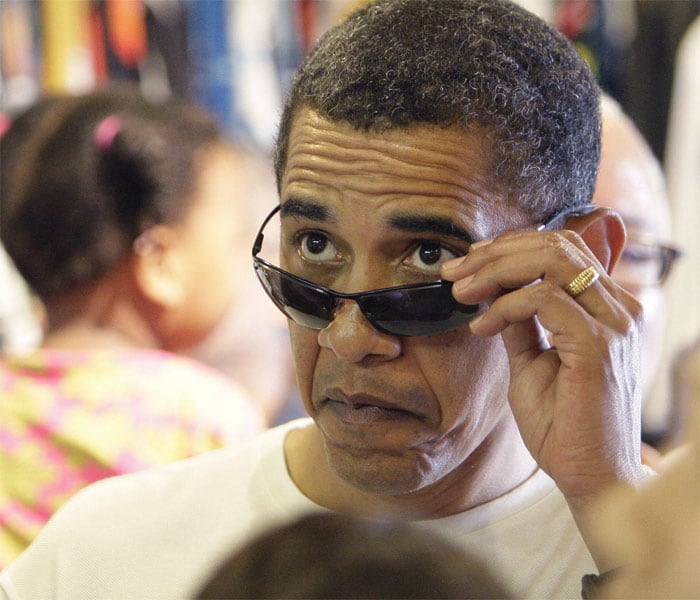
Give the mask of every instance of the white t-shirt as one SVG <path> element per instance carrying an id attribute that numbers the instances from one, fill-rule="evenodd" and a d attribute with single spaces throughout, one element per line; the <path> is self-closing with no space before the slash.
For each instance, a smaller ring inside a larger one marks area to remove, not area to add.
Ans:
<path id="1" fill-rule="evenodd" d="M 217 450 L 161 468 L 104 480 L 81 491 L 58 512 L 31 547 L 0 575 L 0 597 L 12 600 L 32 600 L 41 598 L 168 599 L 191 597 L 223 557 L 235 546 L 261 530 L 320 508 L 300 492 L 287 473 L 283 449 L 286 431 L 309 424 L 310 419 L 300 419 L 265 432 L 245 448 Z M 520 598 L 580 598 L 580 577 L 596 570 L 562 496 L 551 479 L 539 470 L 525 483 L 504 496 L 469 511 L 441 519 L 421 522 L 422 526 L 436 528 L 480 555 Z"/>

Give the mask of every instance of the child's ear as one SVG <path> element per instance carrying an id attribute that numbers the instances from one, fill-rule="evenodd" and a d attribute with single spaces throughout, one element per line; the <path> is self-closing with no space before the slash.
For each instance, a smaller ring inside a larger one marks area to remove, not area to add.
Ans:
<path id="1" fill-rule="evenodd" d="M 611 209 L 599 207 L 587 215 L 571 217 L 567 220 L 565 227 L 579 234 L 592 251 L 608 273 L 611 273 L 622 253 L 626 239 L 626 232 L 624 224 L 620 215 Z"/>
<path id="2" fill-rule="evenodd" d="M 136 280 L 144 296 L 154 303 L 164 308 L 171 308 L 176 307 L 184 300 L 185 290 L 178 258 L 179 254 L 176 250 L 177 235 L 173 229 L 164 225 L 158 225 L 149 228 L 138 237 L 134 244 L 134 271 Z"/>

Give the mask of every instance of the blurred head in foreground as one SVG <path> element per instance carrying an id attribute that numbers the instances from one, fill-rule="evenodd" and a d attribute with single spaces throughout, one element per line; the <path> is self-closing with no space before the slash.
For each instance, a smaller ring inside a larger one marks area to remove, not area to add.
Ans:
<path id="1" fill-rule="evenodd" d="M 251 541 L 222 564 L 198 595 L 200 599 L 219 598 L 506 598 L 510 595 L 485 566 L 464 551 L 450 544 L 439 535 L 406 523 L 369 520 L 331 513 L 311 514 L 277 528 L 272 529 Z"/>

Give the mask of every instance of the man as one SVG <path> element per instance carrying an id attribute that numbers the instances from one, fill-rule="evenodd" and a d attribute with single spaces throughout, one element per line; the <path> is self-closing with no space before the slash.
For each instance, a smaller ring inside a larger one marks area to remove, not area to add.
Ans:
<path id="1" fill-rule="evenodd" d="M 608 276 L 624 245 L 624 227 L 615 212 L 590 208 L 599 156 L 598 86 L 571 45 L 543 22 L 512 3 L 489 0 L 381 0 L 354 14 L 323 37 L 302 68 L 282 117 L 276 160 L 281 211 L 270 215 L 270 225 L 282 221 L 279 264 L 266 263 L 263 235 L 255 241 L 256 271 L 269 292 L 288 317 L 301 397 L 312 418 L 270 430 L 245 452 L 221 451 L 158 471 L 101 484 L 79 495 L 44 531 L 38 542 L 0 577 L 6 597 L 179 597 L 193 593 L 228 550 L 264 527 L 318 509 L 412 519 L 442 531 L 486 560 L 516 597 L 577 597 L 581 575 L 614 567 L 592 535 L 594 499 L 613 482 L 637 486 L 645 479 L 640 460 L 638 367 L 639 303 Z"/>
<path id="2" fill-rule="evenodd" d="M 602 117 L 601 160 L 593 201 L 597 205 L 611 208 L 620 214 L 626 226 L 627 238 L 625 247 L 612 275 L 613 279 L 637 298 L 644 307 L 644 324 L 642 342 L 641 380 L 644 402 L 651 402 L 650 392 L 660 359 L 666 314 L 666 296 L 664 284 L 681 252 L 667 241 L 671 238 L 671 216 L 663 172 L 648 144 L 630 119 L 613 99 L 604 95 L 601 103 Z M 663 431 L 648 431 L 648 441 L 655 444 L 663 441 Z"/>

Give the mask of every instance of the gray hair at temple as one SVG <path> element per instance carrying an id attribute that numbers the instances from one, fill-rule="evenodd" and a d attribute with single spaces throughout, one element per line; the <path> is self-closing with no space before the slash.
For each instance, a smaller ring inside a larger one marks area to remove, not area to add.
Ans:
<path id="1" fill-rule="evenodd" d="M 510 201 L 540 217 L 588 202 L 593 194 L 600 153 L 599 88 L 589 68 L 571 44 L 551 26 L 516 4 L 503 0 L 378 0 L 363 7 L 324 34 L 297 74 L 282 114 L 275 152 L 276 183 L 280 189 L 286 165 L 289 137 L 294 117 L 300 108 L 310 108 L 329 120 L 347 122 L 359 130 L 378 132 L 391 128 L 408 128 L 415 124 L 474 129 L 482 133 L 492 160 L 493 185 Z"/>

